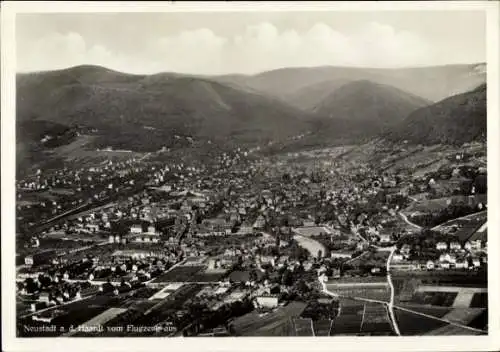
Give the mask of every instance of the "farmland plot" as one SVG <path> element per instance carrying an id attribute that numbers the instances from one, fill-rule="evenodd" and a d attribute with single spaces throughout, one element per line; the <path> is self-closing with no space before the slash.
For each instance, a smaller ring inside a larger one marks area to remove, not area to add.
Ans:
<path id="1" fill-rule="evenodd" d="M 178 266 L 165 273 L 161 275 L 153 281 L 154 283 L 169 282 L 187 282 L 204 268 L 203 266 Z"/>
<path id="2" fill-rule="evenodd" d="M 439 306 L 448 307 L 452 306 L 459 292 L 434 292 L 426 291 L 424 292 L 415 292 L 411 300 L 411 304 L 417 304 Z"/>
<path id="3" fill-rule="evenodd" d="M 470 305 L 471 308 L 487 308 L 488 306 L 488 293 L 475 293 L 473 297 L 472 298 Z"/>
<path id="4" fill-rule="evenodd" d="M 389 335 L 393 334 L 392 326 L 389 319 L 387 310 L 385 306 L 381 304 L 373 303 L 366 303 L 365 306 L 363 318 L 361 328 L 361 333 L 369 333 L 373 335 Z"/>
<path id="5" fill-rule="evenodd" d="M 442 336 L 451 335 L 459 336 L 470 335 L 482 335 L 482 333 L 457 326 L 449 324 L 447 325 L 429 332 L 425 335 L 432 335 L 436 336 L 438 335 Z"/>
<path id="6" fill-rule="evenodd" d="M 362 316 L 353 314 L 346 315 L 342 314 L 336 318 L 333 323 L 333 330 L 330 335 L 348 335 L 359 334 L 362 321 Z"/>
<path id="7" fill-rule="evenodd" d="M 296 335 L 297 336 L 314 336 L 312 320 L 310 319 L 298 318 L 293 319 Z"/>
<path id="8" fill-rule="evenodd" d="M 439 320 L 430 318 L 417 314 L 409 312 L 404 311 L 394 307 L 394 311 L 398 326 L 400 331 L 403 336 L 415 336 L 425 334 L 436 329 L 441 328 L 450 324 L 448 324 Z"/>
<path id="9" fill-rule="evenodd" d="M 332 329 L 333 325 L 333 320 L 327 319 L 321 319 L 313 322 L 314 336 L 330 336 L 330 330 Z"/>
<path id="10" fill-rule="evenodd" d="M 231 324 L 237 336 L 295 336 L 295 331 L 292 320 L 294 317 L 298 317 L 302 312 L 306 306 L 306 304 L 302 302 L 290 302 L 287 306 L 279 308 L 267 314 L 260 314 L 255 311 L 244 315 L 235 319 Z"/>
<path id="11" fill-rule="evenodd" d="M 484 309 L 480 308 L 455 308 L 450 312 L 442 318 L 449 321 L 458 323 L 466 325 L 470 323 L 483 312 Z"/>
<path id="12" fill-rule="evenodd" d="M 360 298 L 370 299 L 384 301 L 388 302 L 390 299 L 390 288 L 387 282 L 376 282 L 372 283 L 362 283 L 340 284 L 326 284 L 329 291 L 337 294 L 343 297 Z"/>
<path id="13" fill-rule="evenodd" d="M 489 310 L 485 309 L 477 316 L 467 324 L 468 326 L 476 329 L 487 330 L 488 330 L 488 311 Z"/>
<path id="14" fill-rule="evenodd" d="M 442 318 L 443 317 L 447 314 L 452 311 L 452 308 L 447 307 L 431 306 L 412 304 L 402 304 L 401 307 L 421 313 L 433 316 L 438 318 Z"/>

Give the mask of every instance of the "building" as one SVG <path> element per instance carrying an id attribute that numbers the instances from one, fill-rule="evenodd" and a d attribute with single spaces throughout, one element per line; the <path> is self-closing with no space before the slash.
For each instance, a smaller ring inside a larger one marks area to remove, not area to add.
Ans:
<path id="1" fill-rule="evenodd" d="M 135 224 L 130 227 L 130 233 L 133 234 L 141 234 L 143 232 L 142 227 L 142 225 L 140 224 Z"/>
<path id="2" fill-rule="evenodd" d="M 470 241 L 466 241 L 468 242 L 465 242 L 463 248 L 465 249 L 463 250 L 470 251 L 472 249 L 472 245 Z"/>
<path id="3" fill-rule="evenodd" d="M 468 262 L 465 260 L 457 260 L 455 264 L 455 268 L 460 269 L 464 269 L 468 268 Z"/>
<path id="4" fill-rule="evenodd" d="M 391 241 L 391 236 L 388 234 L 380 234 L 380 242 L 383 243 L 390 243 Z"/>
<path id="5" fill-rule="evenodd" d="M 420 270 L 422 269 L 422 265 L 420 263 L 416 262 L 406 262 L 404 263 L 399 263 L 391 264 L 391 270 L 398 271 L 407 271 Z"/>
<path id="6" fill-rule="evenodd" d="M 392 258 L 393 261 L 395 262 L 399 262 L 403 260 L 404 258 L 402 254 L 400 253 L 395 253 Z"/>
<path id="7" fill-rule="evenodd" d="M 239 229 L 238 228 L 237 234 L 242 235 L 248 234 L 252 234 L 254 231 L 253 227 L 245 224 L 242 224 Z"/>
<path id="8" fill-rule="evenodd" d="M 278 297 L 274 295 L 262 295 L 256 297 L 256 303 L 258 307 L 265 308 L 270 308 L 268 309 L 276 308 L 278 305 Z"/>
<path id="9" fill-rule="evenodd" d="M 352 256 L 352 254 L 348 252 L 334 251 L 332 251 L 331 254 L 331 258 L 344 259 L 350 259 Z"/>
<path id="10" fill-rule="evenodd" d="M 87 224 L 86 227 L 88 230 L 89 231 L 93 233 L 99 232 L 100 227 L 99 226 L 98 224 L 90 223 L 92 224 Z"/>
<path id="11" fill-rule="evenodd" d="M 253 228 L 258 229 L 263 229 L 266 223 L 265 218 L 261 215 L 259 215 L 253 225 Z"/>
<path id="12" fill-rule="evenodd" d="M 440 251 L 448 250 L 446 249 L 448 248 L 447 243 L 443 242 L 438 242 L 436 245 L 436 249 Z"/>

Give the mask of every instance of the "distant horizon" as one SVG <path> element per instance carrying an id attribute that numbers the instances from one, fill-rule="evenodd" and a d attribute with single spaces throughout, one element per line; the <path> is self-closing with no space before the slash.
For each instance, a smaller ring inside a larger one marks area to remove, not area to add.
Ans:
<path id="1" fill-rule="evenodd" d="M 241 73 L 237 72 L 220 74 L 202 74 L 185 72 L 169 71 L 161 71 L 150 73 L 140 73 L 128 72 L 103 65 L 91 64 L 80 64 L 59 68 L 34 71 L 17 71 L 16 74 L 37 74 L 41 73 L 62 71 L 79 68 L 80 67 L 89 67 L 100 68 L 119 73 L 138 76 L 150 76 L 160 74 L 175 74 L 202 77 L 213 77 L 236 76 L 256 76 L 267 73 L 276 71 L 292 69 L 308 69 L 331 68 L 359 69 L 370 70 L 406 70 L 417 69 L 434 68 L 454 66 L 464 66 L 487 65 L 487 61 L 482 61 L 480 62 L 456 63 L 433 65 L 412 66 L 392 67 L 382 67 L 360 66 L 336 65 L 302 66 L 289 66 L 251 73 Z"/>

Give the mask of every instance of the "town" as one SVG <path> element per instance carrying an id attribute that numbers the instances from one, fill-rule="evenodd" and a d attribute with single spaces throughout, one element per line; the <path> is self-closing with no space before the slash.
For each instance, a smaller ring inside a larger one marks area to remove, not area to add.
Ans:
<path id="1" fill-rule="evenodd" d="M 480 143 L 465 143 L 461 148 L 412 146 L 399 150 L 386 145 L 347 146 L 301 151 L 266 152 L 277 145 L 252 148 L 237 147 L 230 151 L 215 151 L 204 159 L 181 156 L 167 149 L 145 154 L 108 149 L 95 152 L 106 157 L 98 163 L 70 163 L 59 169 L 39 170 L 17 182 L 17 323 L 19 336 L 331 336 L 356 335 L 485 334 L 487 330 L 487 179 L 485 146 Z"/>

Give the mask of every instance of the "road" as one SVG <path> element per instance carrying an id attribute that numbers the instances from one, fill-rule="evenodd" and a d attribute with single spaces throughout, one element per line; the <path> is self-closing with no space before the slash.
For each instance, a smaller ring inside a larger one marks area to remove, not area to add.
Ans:
<path id="1" fill-rule="evenodd" d="M 365 251 L 363 252 L 357 256 L 346 261 L 344 264 L 347 264 L 367 254 L 367 253 L 371 253 L 369 251 Z"/>
<path id="2" fill-rule="evenodd" d="M 392 260 L 392 258 L 397 247 L 393 247 L 387 260 L 386 267 L 387 276 L 387 280 L 390 286 L 391 291 L 391 295 L 390 300 L 388 304 L 388 309 L 394 330 L 398 336 L 401 336 L 397 322 L 397 321 L 394 314 L 394 303 L 395 291 L 390 271 L 390 264 Z"/>
<path id="3" fill-rule="evenodd" d="M 422 230 L 422 227 L 408 220 L 407 216 L 404 214 L 400 212 L 399 211 L 399 216 L 408 224 L 413 227 L 419 230 Z"/>

